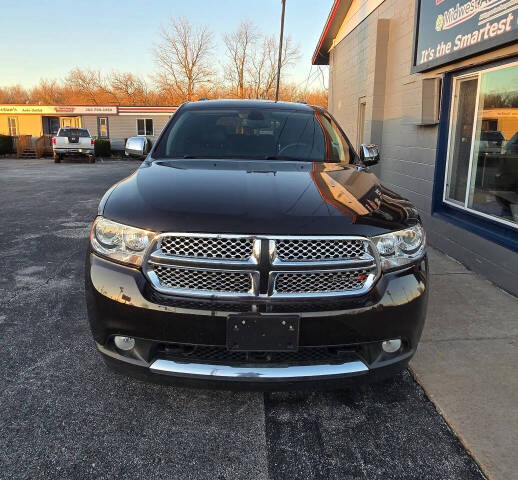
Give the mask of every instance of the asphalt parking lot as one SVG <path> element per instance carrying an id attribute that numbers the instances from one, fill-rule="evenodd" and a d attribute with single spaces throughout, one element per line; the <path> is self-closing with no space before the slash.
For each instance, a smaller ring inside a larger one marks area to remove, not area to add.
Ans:
<path id="1" fill-rule="evenodd" d="M 480 479 L 485 478 L 409 372 L 383 383 L 336 392 L 292 393 L 257 393 L 193 390 L 147 384 L 109 372 L 96 352 L 88 327 L 83 296 L 83 265 L 89 227 L 102 194 L 112 184 L 137 169 L 138 162 L 113 161 L 93 164 L 69 163 L 55 164 L 48 160 L 0 159 L 0 266 L 0 340 L 2 359 L 0 366 L 0 478 L 5 479 L 297 479 Z"/>

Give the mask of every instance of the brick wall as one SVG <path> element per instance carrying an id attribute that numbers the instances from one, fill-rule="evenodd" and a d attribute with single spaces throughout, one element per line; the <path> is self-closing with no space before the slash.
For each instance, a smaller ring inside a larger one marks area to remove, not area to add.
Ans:
<path id="1" fill-rule="evenodd" d="M 421 113 L 422 79 L 440 75 L 450 67 L 443 67 L 424 74 L 411 74 L 411 59 L 413 36 L 415 0 L 386 0 L 350 33 L 332 48 L 330 56 L 329 109 L 341 124 L 354 145 L 358 144 L 358 121 L 359 101 L 366 101 L 364 135 L 364 142 L 379 143 L 381 150 L 381 162 L 374 170 L 385 185 L 412 201 L 420 211 L 427 229 L 430 243 L 461 261 L 473 270 L 478 271 L 497 284 L 518 296 L 518 254 L 431 215 L 438 126 L 419 126 Z M 518 53 L 518 45 L 514 45 L 464 61 L 456 66 L 473 64 Z"/>

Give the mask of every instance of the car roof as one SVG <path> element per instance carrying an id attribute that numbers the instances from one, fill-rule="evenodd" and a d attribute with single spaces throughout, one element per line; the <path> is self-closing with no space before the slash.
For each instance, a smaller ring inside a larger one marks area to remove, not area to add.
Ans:
<path id="1" fill-rule="evenodd" d="M 220 100 L 202 100 L 195 102 L 188 102 L 181 106 L 185 109 L 193 110 L 200 109 L 207 110 L 205 109 L 232 108 L 256 108 L 260 109 L 295 110 L 311 112 L 315 109 L 313 107 L 304 103 L 292 102 L 276 102 L 269 100 L 254 100 L 232 99 L 222 99 Z"/>

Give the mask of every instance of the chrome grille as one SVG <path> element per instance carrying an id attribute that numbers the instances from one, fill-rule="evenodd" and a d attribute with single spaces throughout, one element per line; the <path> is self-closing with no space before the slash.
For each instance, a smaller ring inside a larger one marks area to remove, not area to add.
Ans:
<path id="1" fill-rule="evenodd" d="M 253 239 L 249 237 L 229 237 L 207 236 L 168 236 L 161 238 L 161 249 L 164 254 L 173 256 L 212 259 L 246 260 L 252 257 L 253 251 Z"/>
<path id="2" fill-rule="evenodd" d="M 185 268 L 181 268 L 170 266 L 155 265 L 152 270 L 158 281 L 160 287 L 172 289 L 176 291 L 187 290 L 191 291 L 222 292 L 248 293 L 252 288 L 252 278 L 250 274 L 245 272 L 221 271 Z"/>
<path id="3" fill-rule="evenodd" d="M 366 251 L 366 241 L 359 239 L 280 239 L 276 241 L 276 250 L 277 256 L 282 262 L 305 261 L 339 260 L 344 259 L 359 258 L 365 255 Z"/>
<path id="4" fill-rule="evenodd" d="M 142 270 L 155 289 L 162 293 L 193 297 L 209 297 L 213 299 L 232 297 L 278 298 L 295 296 L 302 297 L 314 297 L 360 295 L 370 290 L 381 273 L 374 246 L 368 238 L 339 236 L 317 237 L 286 237 L 192 233 L 166 233 L 157 237 L 150 249 Z"/>
<path id="5" fill-rule="evenodd" d="M 274 292 L 278 294 L 335 293 L 359 290 L 363 288 L 368 280 L 373 271 L 372 269 L 358 269 L 360 270 L 317 272 L 284 272 L 277 274 L 275 279 Z"/>
<path id="6" fill-rule="evenodd" d="M 158 348 L 159 356 L 180 361 L 207 363 L 221 363 L 227 365 L 240 365 L 244 364 L 267 365 L 286 365 L 342 363 L 346 361 L 353 361 L 359 359 L 356 351 L 357 347 L 351 347 L 351 345 L 300 347 L 298 351 L 290 352 L 252 352 L 230 351 L 224 346 L 218 346 L 183 344 L 161 344 Z"/>

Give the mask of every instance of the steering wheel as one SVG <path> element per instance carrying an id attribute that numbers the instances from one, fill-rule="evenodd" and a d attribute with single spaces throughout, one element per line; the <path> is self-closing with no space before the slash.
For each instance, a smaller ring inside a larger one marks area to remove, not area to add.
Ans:
<path id="1" fill-rule="evenodd" d="M 308 148 L 308 144 L 306 143 L 298 142 L 294 142 L 283 147 L 277 154 L 279 156 L 283 155 L 285 151 L 291 148 L 302 147 Z"/>

